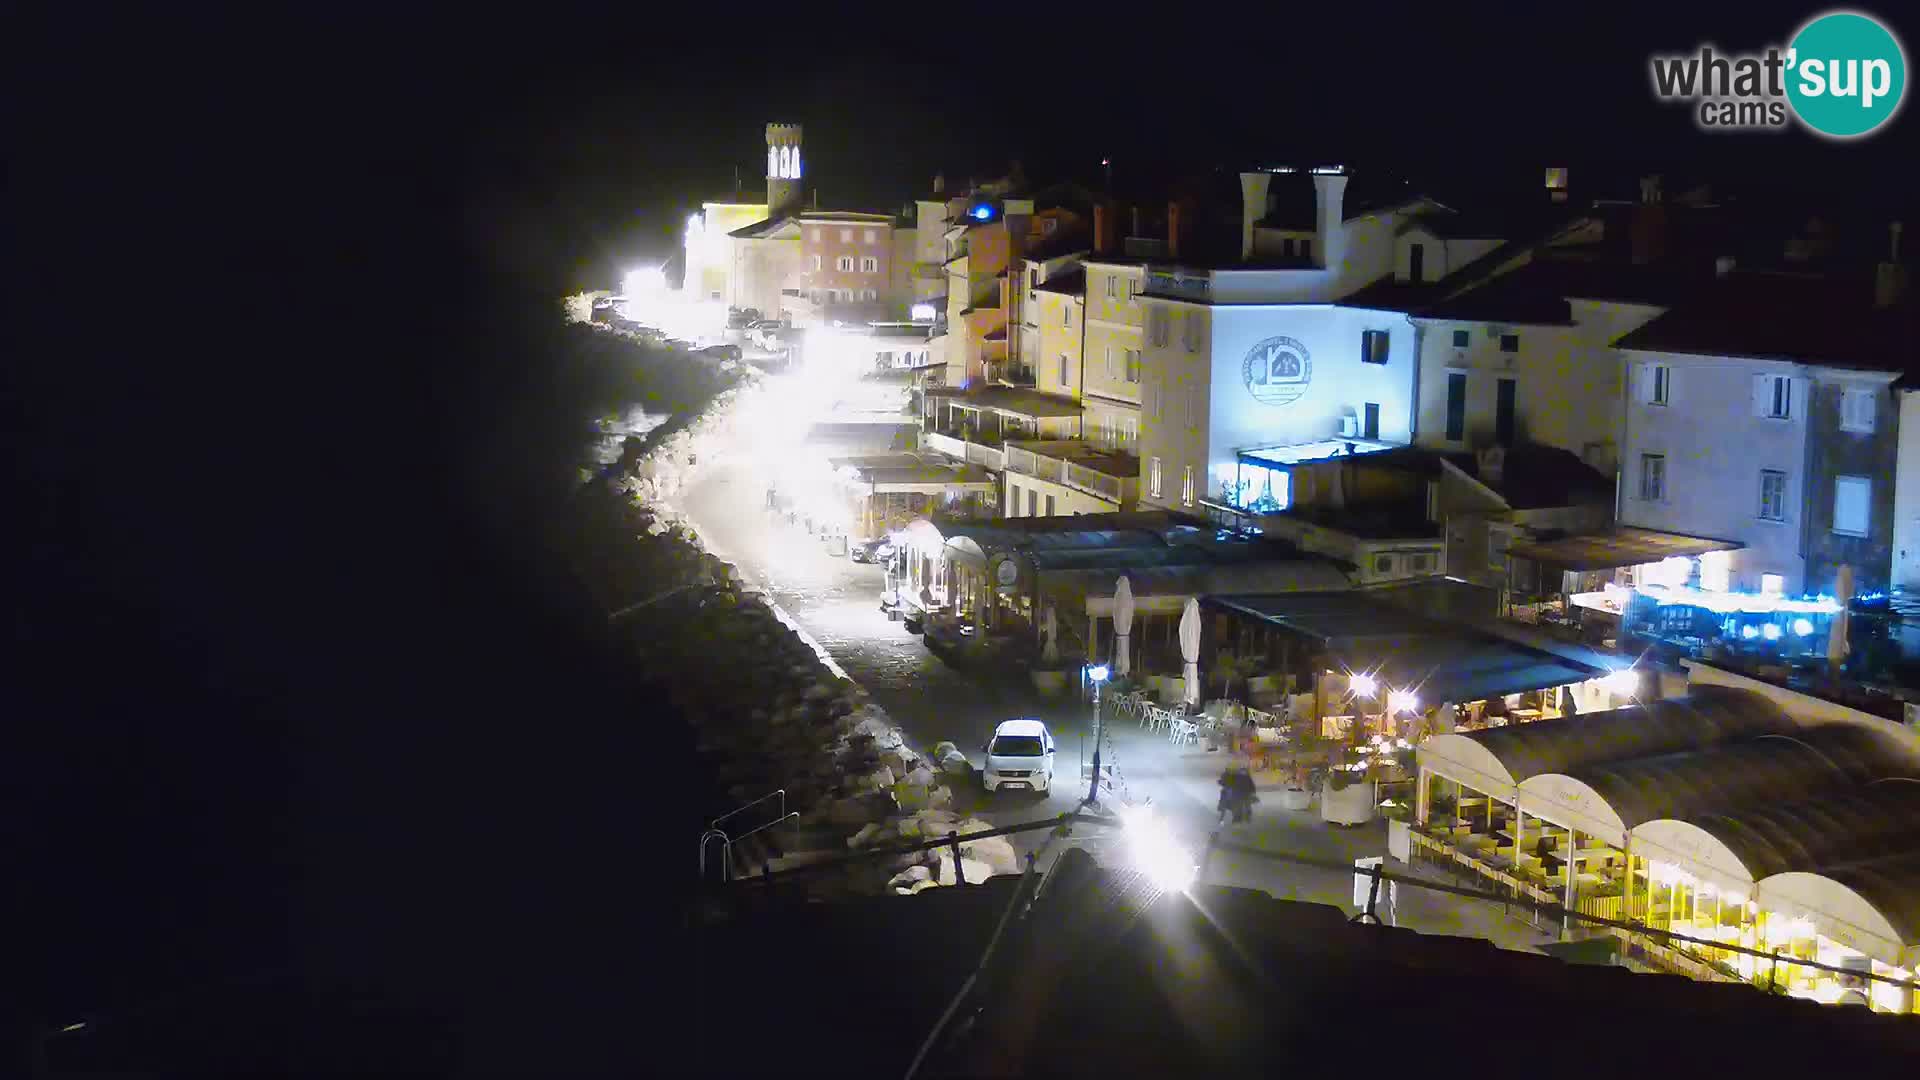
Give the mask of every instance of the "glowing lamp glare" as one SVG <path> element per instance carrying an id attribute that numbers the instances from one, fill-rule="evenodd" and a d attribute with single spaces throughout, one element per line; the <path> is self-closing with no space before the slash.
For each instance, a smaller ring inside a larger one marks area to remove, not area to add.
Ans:
<path id="1" fill-rule="evenodd" d="M 1793 630 L 1796 635 L 1804 637 L 1812 634 L 1813 626 L 1810 620 L 1803 618 L 1795 620 L 1793 624 Z"/>
<path id="2" fill-rule="evenodd" d="M 1372 696 L 1377 690 L 1377 682 L 1373 677 L 1363 674 L 1356 674 L 1349 677 L 1349 683 L 1351 691 L 1358 696 Z"/>

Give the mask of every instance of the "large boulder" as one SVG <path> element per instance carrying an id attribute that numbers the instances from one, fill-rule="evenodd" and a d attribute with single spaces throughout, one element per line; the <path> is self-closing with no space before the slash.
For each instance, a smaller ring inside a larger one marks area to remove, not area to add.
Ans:
<path id="1" fill-rule="evenodd" d="M 1023 872 L 1023 861 L 1010 841 L 1005 837 L 992 837 L 984 839 L 961 843 L 962 860 L 972 859 L 987 864 L 998 874 L 1017 874 Z"/>
<path id="2" fill-rule="evenodd" d="M 911 894 L 913 885 L 932 882 L 932 869 L 924 865 L 915 865 L 904 869 L 888 881 L 888 886 L 905 894 Z"/>
<path id="3" fill-rule="evenodd" d="M 883 764 L 858 779 L 857 786 L 866 790 L 886 790 L 891 789 L 896 785 L 895 777 L 892 771 Z"/>
<path id="4" fill-rule="evenodd" d="M 993 867 L 987 863 L 968 858 L 963 855 L 959 865 L 967 884 L 980 884 L 995 874 Z M 950 850 L 940 849 L 932 878 L 941 885 L 956 885 L 953 856 Z"/>

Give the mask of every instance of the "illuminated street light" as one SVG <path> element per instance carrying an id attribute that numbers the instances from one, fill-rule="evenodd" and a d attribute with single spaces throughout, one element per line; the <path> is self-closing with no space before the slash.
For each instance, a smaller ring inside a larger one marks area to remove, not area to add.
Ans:
<path id="1" fill-rule="evenodd" d="M 1123 835 L 1131 864 L 1158 888 L 1164 891 L 1183 891 L 1193 884 L 1198 874 L 1198 864 L 1190 853 L 1180 847 L 1166 824 L 1154 814 L 1151 807 L 1123 808 L 1118 811 L 1123 823 Z"/>
<path id="2" fill-rule="evenodd" d="M 666 289 L 666 276 L 663 267 L 655 266 L 636 269 L 627 274 L 624 282 L 625 292 L 630 299 L 654 294 Z"/>
<path id="3" fill-rule="evenodd" d="M 1409 712 L 1418 711 L 1418 698 L 1410 691 L 1394 691 L 1389 694 L 1388 700 L 1389 710 L 1393 713 Z"/>
<path id="4" fill-rule="evenodd" d="M 1802 637 L 1809 636 L 1813 630 L 1813 625 L 1810 620 L 1803 618 L 1794 620 L 1793 629 L 1795 634 Z"/>
<path id="5" fill-rule="evenodd" d="M 1366 697 L 1372 696 L 1377 692 L 1378 686 L 1376 681 L 1373 677 L 1363 674 L 1354 674 L 1349 676 L 1349 683 L 1351 691 L 1356 695 Z"/>

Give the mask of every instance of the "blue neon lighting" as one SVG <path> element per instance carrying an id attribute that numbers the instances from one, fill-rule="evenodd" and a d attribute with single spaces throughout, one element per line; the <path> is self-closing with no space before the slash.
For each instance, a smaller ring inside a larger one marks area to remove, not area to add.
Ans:
<path id="1" fill-rule="evenodd" d="M 970 216 L 979 221 L 988 221 L 993 215 L 993 210 L 991 206 L 983 204 L 975 207 L 970 211 Z"/>

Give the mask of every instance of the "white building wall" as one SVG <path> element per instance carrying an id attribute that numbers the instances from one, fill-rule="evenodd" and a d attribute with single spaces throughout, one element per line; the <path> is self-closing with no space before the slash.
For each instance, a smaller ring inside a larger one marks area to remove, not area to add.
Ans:
<path id="1" fill-rule="evenodd" d="M 1402 314 L 1313 304 L 1215 307 L 1147 299 L 1146 307 L 1166 307 L 1172 319 L 1165 345 L 1155 344 L 1150 322 L 1144 341 L 1141 424 L 1142 500 L 1164 506 L 1180 506 L 1185 468 L 1194 467 L 1198 497 L 1221 499 L 1224 484 L 1233 478 L 1239 450 L 1325 439 L 1340 434 L 1342 417 L 1351 414 L 1363 425 L 1368 402 L 1379 405 L 1379 439 L 1391 442 L 1410 442 L 1414 401 L 1414 329 Z M 1271 347 L 1305 349 L 1307 376 L 1299 386 L 1253 388 L 1249 381 L 1249 355 L 1259 346 L 1262 363 Z M 1362 334 L 1369 329 L 1388 333 L 1387 364 L 1362 362 Z M 1197 311 L 1206 322 L 1200 357 L 1187 353 L 1180 320 Z M 1161 458 L 1162 491 L 1158 498 L 1151 491 L 1153 457 Z"/>
<path id="2" fill-rule="evenodd" d="M 1625 525 L 1742 542 L 1747 546 L 1732 555 L 1732 588 L 1757 592 L 1762 574 L 1782 574 L 1789 595 L 1804 590 L 1805 562 L 1800 550 L 1807 431 L 1808 383 L 1785 362 L 1628 351 L 1619 520 Z M 1764 417 L 1755 399 L 1755 379 L 1764 375 L 1787 375 L 1792 383 L 1791 417 L 1783 420 Z M 1777 469 L 1787 474 L 1783 522 L 1766 521 L 1759 518 L 1762 469 Z M 1664 497 L 1653 502 L 1641 497 L 1646 454 L 1663 455 L 1666 477 Z M 1648 403 L 1643 374 L 1651 363 L 1668 365 L 1669 405 Z"/>
<path id="3" fill-rule="evenodd" d="M 1898 462 L 1895 480 L 1895 511 L 1892 580 L 1895 585 L 1908 589 L 1920 589 L 1920 391 L 1897 391 L 1895 395 L 1898 406 Z"/>
<path id="4" fill-rule="evenodd" d="M 1003 504 L 1006 517 L 1048 516 L 1048 497 L 1054 498 L 1052 516 L 1112 513 L 1121 509 L 1119 503 L 1103 499 L 1054 481 L 1008 471 L 1003 474 L 1006 500 Z M 1032 513 L 1029 509 L 1030 497 L 1032 501 Z"/>

